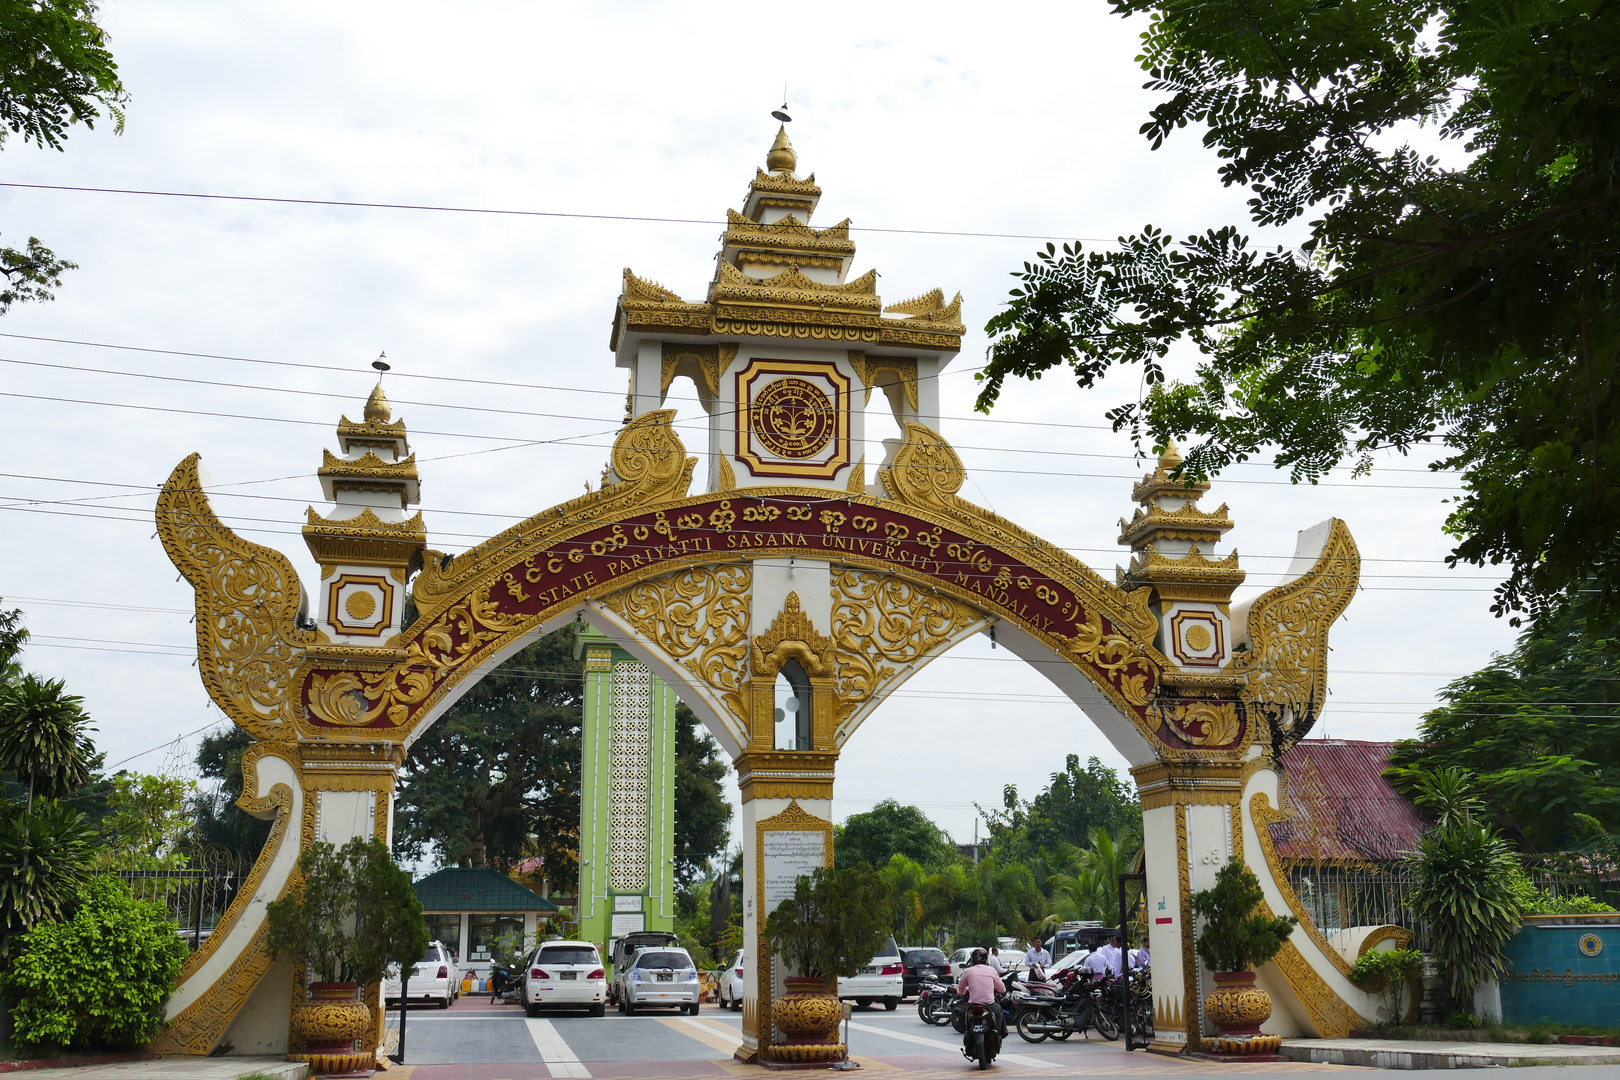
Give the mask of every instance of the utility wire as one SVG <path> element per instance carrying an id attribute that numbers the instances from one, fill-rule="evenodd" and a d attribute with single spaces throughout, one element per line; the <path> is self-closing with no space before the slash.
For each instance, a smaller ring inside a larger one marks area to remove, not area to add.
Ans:
<path id="1" fill-rule="evenodd" d="M 145 196 L 184 199 L 306 206 L 402 210 L 465 214 L 627 222 L 714 225 L 729 225 L 726 220 L 661 217 L 641 215 L 619 215 L 402 203 L 258 196 L 215 193 L 5 182 L 0 186 L 19 189 Z M 1118 239 L 1045 234 L 1041 235 L 851 226 L 851 231 L 891 234 L 1049 241 L 1080 241 L 1114 244 Z"/>

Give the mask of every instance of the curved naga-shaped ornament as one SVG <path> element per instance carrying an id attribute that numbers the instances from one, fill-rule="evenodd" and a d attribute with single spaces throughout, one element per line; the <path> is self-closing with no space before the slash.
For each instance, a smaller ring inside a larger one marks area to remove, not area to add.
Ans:
<path id="1" fill-rule="evenodd" d="M 258 739 L 283 737 L 299 705 L 294 689 L 304 649 L 316 643 L 316 631 L 298 626 L 303 601 L 302 586 L 289 560 L 278 551 L 242 539 L 218 520 L 202 487 L 196 453 L 177 465 L 158 497 L 156 517 L 158 531 L 168 556 L 195 589 L 199 671 L 210 696 L 224 712 Z"/>
<path id="2" fill-rule="evenodd" d="M 611 475 L 604 478 L 602 488 L 533 516 L 452 559 L 427 551 L 424 566 L 412 589 L 418 609 L 424 614 L 458 596 L 467 586 L 510 557 L 514 550 L 596 522 L 612 521 L 646 508 L 686 497 L 698 458 L 686 456 L 686 448 L 671 426 L 675 409 L 649 411 L 627 424 L 616 437 L 611 456 Z"/>
<path id="3" fill-rule="evenodd" d="M 1327 688 L 1326 660 L 1330 627 L 1348 606 L 1359 583 L 1359 552 L 1344 521 L 1334 517 L 1300 533 L 1297 549 L 1289 570 L 1290 580 L 1252 600 L 1245 619 L 1241 605 L 1234 609 L 1234 621 L 1247 636 L 1248 653 L 1235 666 L 1244 679 L 1249 707 L 1267 719 L 1272 729 L 1272 751 L 1278 756 L 1309 733 L 1324 706 Z"/>

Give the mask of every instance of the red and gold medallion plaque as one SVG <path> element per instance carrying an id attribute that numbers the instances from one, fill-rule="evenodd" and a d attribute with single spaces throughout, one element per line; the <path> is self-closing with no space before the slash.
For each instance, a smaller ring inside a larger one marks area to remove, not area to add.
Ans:
<path id="1" fill-rule="evenodd" d="M 737 397 L 743 421 L 737 425 L 737 456 L 755 476 L 831 478 L 850 463 L 849 447 L 848 380 L 834 364 L 783 360 L 754 359 L 737 375 Z"/>

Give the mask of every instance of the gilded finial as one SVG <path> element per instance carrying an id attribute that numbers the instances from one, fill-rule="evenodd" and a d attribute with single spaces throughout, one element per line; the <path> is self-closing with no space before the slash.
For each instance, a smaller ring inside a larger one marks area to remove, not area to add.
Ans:
<path id="1" fill-rule="evenodd" d="M 364 419 L 369 422 L 387 423 L 391 417 L 391 408 L 383 390 L 380 378 L 378 383 L 373 390 L 367 400 L 364 409 Z"/>
<path id="2" fill-rule="evenodd" d="M 1167 439 L 1164 451 L 1159 458 L 1158 465 L 1162 471 L 1167 472 L 1180 465 L 1184 460 L 1174 439 Z"/>
<path id="3" fill-rule="evenodd" d="M 783 126 L 779 126 L 779 131 L 767 155 L 767 168 L 772 172 L 786 172 L 791 174 L 796 169 L 797 157 Z"/>

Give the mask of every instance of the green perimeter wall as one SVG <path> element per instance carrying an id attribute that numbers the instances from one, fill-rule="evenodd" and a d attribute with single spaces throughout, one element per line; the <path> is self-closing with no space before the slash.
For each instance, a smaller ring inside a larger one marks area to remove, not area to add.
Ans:
<path id="1" fill-rule="evenodd" d="M 613 939 L 633 929 L 673 930 L 675 909 L 673 855 L 675 746 L 674 733 L 675 693 L 640 662 L 593 627 L 579 633 L 577 647 L 585 667 L 585 695 L 582 740 L 579 917 L 581 938 L 597 943 L 607 959 Z"/>

